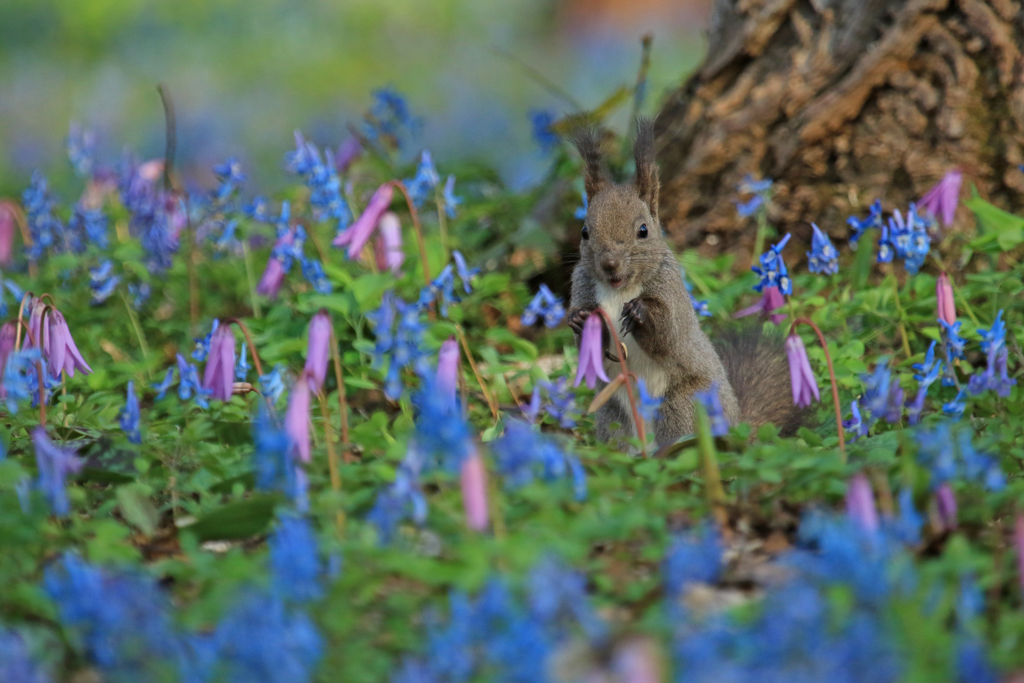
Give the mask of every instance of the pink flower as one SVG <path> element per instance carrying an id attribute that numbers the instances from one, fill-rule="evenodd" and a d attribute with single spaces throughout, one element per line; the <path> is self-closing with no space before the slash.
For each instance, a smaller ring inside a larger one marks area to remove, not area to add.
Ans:
<path id="1" fill-rule="evenodd" d="M 0 266 L 7 266 L 11 263 L 13 243 L 16 229 L 15 223 L 16 217 L 15 211 L 12 205 L 6 201 L 0 201 Z"/>
<path id="2" fill-rule="evenodd" d="M 337 236 L 332 243 L 335 247 L 348 246 L 347 257 L 351 259 L 359 255 L 391 203 L 394 191 L 391 184 L 387 183 L 377 189 L 363 213 L 351 226 Z"/>
<path id="3" fill-rule="evenodd" d="M 462 493 L 467 527 L 473 531 L 482 532 L 486 531 L 488 523 L 487 477 L 484 463 L 481 457 L 474 451 L 463 461 L 460 476 Z"/>
<path id="4" fill-rule="evenodd" d="M 84 374 L 90 374 L 92 370 L 82 357 L 73 339 L 68 326 L 62 314 L 55 309 L 51 309 L 46 319 L 47 325 L 43 333 L 43 348 L 48 361 L 50 374 L 55 378 L 59 377 L 62 369 L 68 376 L 73 377 L 76 369 L 82 370 Z"/>
<path id="5" fill-rule="evenodd" d="M 578 387 L 585 376 L 588 388 L 593 389 L 596 385 L 596 379 L 600 377 L 605 383 L 610 381 L 603 368 L 603 326 L 601 316 L 593 312 L 586 319 L 581 337 L 579 356 L 579 366 L 574 386 Z"/>
<path id="6" fill-rule="evenodd" d="M 955 303 L 951 284 L 946 273 L 942 273 L 938 278 L 936 288 L 938 313 L 937 318 L 943 320 L 949 325 L 955 324 L 956 320 L 956 316 Z"/>
<path id="7" fill-rule="evenodd" d="M 794 405 L 805 407 L 811 405 L 812 399 L 820 400 L 819 390 L 814 376 L 809 364 L 809 360 L 802 339 L 794 333 L 786 338 L 785 345 L 791 376 L 791 386 Z"/>
<path id="8" fill-rule="evenodd" d="M 874 501 L 874 497 L 871 485 L 866 475 L 861 472 L 853 476 L 848 485 L 846 497 L 847 516 L 860 525 L 863 530 L 873 533 L 879 529 L 879 521 Z"/>
<path id="9" fill-rule="evenodd" d="M 458 366 L 460 355 L 458 341 L 453 337 L 445 341 L 442 345 L 438 356 L 437 387 L 439 392 L 449 406 L 456 406 L 456 401 L 458 378 Z"/>
<path id="10" fill-rule="evenodd" d="M 337 150 L 335 157 L 335 166 L 338 174 L 344 174 L 355 160 L 362 154 L 362 148 L 358 139 L 354 137 L 349 137 Z"/>
<path id="11" fill-rule="evenodd" d="M 13 322 L 8 322 L 0 326 L 0 377 L 6 366 L 6 361 L 10 354 L 14 349 L 16 342 L 17 323 Z"/>
<path id="12" fill-rule="evenodd" d="M 776 325 L 787 316 L 784 314 L 772 314 L 772 311 L 776 310 L 785 304 L 785 299 L 777 287 L 773 286 L 768 286 L 763 289 L 762 299 L 759 302 L 734 314 L 734 318 L 744 317 L 755 314 L 761 314 L 762 318 L 769 319 Z"/>
<path id="13" fill-rule="evenodd" d="M 939 517 L 945 530 L 952 531 L 957 528 L 957 504 L 955 496 L 948 482 L 944 482 L 936 491 L 935 494 Z"/>
<path id="14" fill-rule="evenodd" d="M 284 262 L 275 253 L 293 243 L 294 239 L 294 229 L 277 239 L 274 249 L 263 274 L 257 287 L 257 293 L 266 296 L 271 299 L 276 299 L 286 273 Z"/>
<path id="15" fill-rule="evenodd" d="M 389 211 L 383 214 L 380 220 L 377 237 L 375 244 L 375 252 L 378 269 L 382 271 L 390 270 L 393 275 L 398 276 L 405 257 L 402 245 L 401 225 L 397 214 Z"/>
<path id="16" fill-rule="evenodd" d="M 959 197 L 962 181 L 962 175 L 958 170 L 954 169 L 946 173 L 944 177 L 919 200 L 918 208 L 929 213 L 933 216 L 941 218 L 944 225 L 948 227 L 952 225 L 959 202 Z"/>
<path id="17" fill-rule="evenodd" d="M 309 335 L 305 368 L 305 373 L 308 377 L 311 391 L 316 392 L 322 387 L 326 376 L 330 355 L 331 321 L 330 317 L 326 311 L 322 310 L 312 317 L 309 327 Z"/>
<path id="18" fill-rule="evenodd" d="M 285 431 L 301 462 L 309 462 L 311 457 L 310 452 L 309 422 L 310 402 L 310 383 L 304 372 L 293 385 L 290 394 L 284 421 Z"/>
<path id="19" fill-rule="evenodd" d="M 230 324 L 221 324 L 214 333 L 211 339 L 209 352 L 202 383 L 203 388 L 210 390 L 213 398 L 226 402 L 230 400 L 232 394 L 235 359 L 235 339 Z"/>
<path id="20" fill-rule="evenodd" d="M 32 298 L 29 303 L 30 313 L 28 324 L 28 338 L 26 341 L 26 347 L 34 347 L 39 348 L 41 352 L 45 352 L 45 345 L 42 336 L 42 322 L 43 316 L 46 306 L 45 302 L 40 299 Z"/>

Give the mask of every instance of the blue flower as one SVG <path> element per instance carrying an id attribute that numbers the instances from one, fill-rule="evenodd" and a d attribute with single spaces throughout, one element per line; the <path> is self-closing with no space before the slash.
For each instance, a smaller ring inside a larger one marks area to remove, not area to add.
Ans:
<path id="1" fill-rule="evenodd" d="M 575 393 L 565 377 L 561 377 L 555 383 L 543 381 L 539 381 L 533 390 L 536 397 L 536 408 L 530 420 L 535 420 L 541 409 L 558 422 L 562 428 L 570 429 L 575 427 L 575 417 L 577 413 L 575 402 Z M 540 399 L 540 392 L 542 388 L 547 396 L 548 401 L 541 406 Z M 535 402 L 531 399 L 531 405 Z"/>
<path id="2" fill-rule="evenodd" d="M 265 197 L 261 196 L 255 196 L 250 203 L 242 208 L 242 214 L 257 222 L 268 223 L 274 222 L 267 210 L 267 201 Z"/>
<path id="3" fill-rule="evenodd" d="M 95 135 L 93 131 L 80 127 L 77 123 L 72 123 L 66 141 L 66 151 L 70 162 L 77 176 L 85 178 L 91 175 L 94 167 L 95 141 Z"/>
<path id="4" fill-rule="evenodd" d="M 693 286 L 681 268 L 681 273 L 684 285 L 690 296 L 694 312 L 699 316 L 708 317 L 713 315 L 709 308 L 709 303 L 705 300 L 697 300 L 693 294 Z"/>
<path id="5" fill-rule="evenodd" d="M 415 177 L 404 181 L 407 190 L 414 205 L 418 208 L 422 206 L 425 201 L 431 197 L 440 179 L 429 151 L 424 149 L 421 156 L 421 160 Z"/>
<path id="6" fill-rule="evenodd" d="M 752 194 L 755 195 L 746 201 L 733 200 L 739 214 L 743 217 L 748 217 L 753 215 L 759 211 L 766 203 L 770 197 L 770 193 L 773 182 L 771 179 L 764 179 L 756 182 L 749 173 L 737 187 L 738 192 L 742 195 Z"/>
<path id="7" fill-rule="evenodd" d="M 66 479 L 69 474 L 78 473 L 85 462 L 78 458 L 74 450 L 57 446 L 50 440 L 44 428 L 40 426 L 35 428 L 32 433 L 32 438 L 39 475 L 38 486 L 48 501 L 54 514 L 58 516 L 65 516 L 71 511 L 66 490 Z"/>
<path id="8" fill-rule="evenodd" d="M 46 674 L 42 668 L 33 662 L 25 642 L 16 631 L 0 627 L 0 680 L 16 683 L 50 683 L 52 679 Z"/>
<path id="9" fill-rule="evenodd" d="M 321 294 L 330 294 L 334 288 L 324 272 L 320 261 L 316 259 L 310 259 L 302 258 L 301 263 L 302 274 L 311 285 L 315 291 Z"/>
<path id="10" fill-rule="evenodd" d="M 792 282 L 788 275 L 788 270 L 781 256 L 781 252 L 791 237 L 788 232 L 782 239 L 759 257 L 760 267 L 752 265 L 751 270 L 760 277 L 760 282 L 753 288 L 758 292 L 762 292 L 765 287 L 777 287 L 783 295 L 792 295 Z"/>
<path id="11" fill-rule="evenodd" d="M 434 375 L 430 373 L 423 373 L 421 390 L 413 396 L 413 404 L 417 408 L 415 440 L 418 452 L 429 459 L 432 464 L 439 465 L 451 472 L 459 472 L 464 460 L 472 454 L 473 448 L 468 424 L 459 410 L 455 410 L 438 389 Z"/>
<path id="12" fill-rule="evenodd" d="M 395 401 L 401 394 L 403 386 L 401 379 L 401 370 L 410 367 L 416 367 L 425 356 L 423 345 L 424 326 L 420 319 L 420 307 L 411 305 L 396 296 L 391 292 L 386 292 L 380 308 L 367 314 L 367 319 L 374 325 L 376 337 L 373 366 L 379 370 L 387 363 L 388 369 L 385 384 L 385 395 Z"/>
<path id="13" fill-rule="evenodd" d="M 399 523 L 409 518 L 418 525 L 425 521 L 428 512 L 427 503 L 420 484 L 419 477 L 422 466 L 422 458 L 412 445 L 405 458 L 396 471 L 394 482 L 379 494 L 366 520 L 375 526 L 382 541 L 386 543 L 392 539 Z"/>
<path id="14" fill-rule="evenodd" d="M 391 146 L 401 150 L 418 135 L 422 125 L 421 118 L 412 116 L 404 97 L 392 88 L 382 88 L 373 93 L 374 100 L 366 116 L 366 120 L 362 126 L 363 134 L 369 141 L 378 143 L 385 142 Z"/>
<path id="15" fill-rule="evenodd" d="M 454 193 L 455 175 L 449 175 L 446 181 L 443 192 L 443 199 L 446 215 L 450 218 L 455 218 L 456 214 L 456 207 L 463 202 L 462 198 L 455 195 Z"/>
<path id="16" fill-rule="evenodd" d="M 806 253 L 809 259 L 809 270 L 813 273 L 832 275 L 837 273 L 839 268 L 838 261 L 838 253 L 828 236 L 816 224 L 812 223 L 813 232 L 812 243 L 812 250 Z"/>
<path id="17" fill-rule="evenodd" d="M 162 381 L 153 385 L 153 388 L 157 390 L 158 394 L 155 400 L 160 400 L 164 398 L 169 388 L 173 385 L 174 375 L 174 367 L 168 369 Z"/>
<path id="18" fill-rule="evenodd" d="M 581 192 L 582 202 L 582 206 L 576 208 L 574 212 L 574 218 L 581 220 L 585 220 L 588 210 L 588 198 L 585 190 Z"/>
<path id="19" fill-rule="evenodd" d="M 139 423 L 140 419 L 138 399 L 134 391 L 134 382 L 129 381 L 127 387 L 127 394 L 126 403 L 119 415 L 121 428 L 126 434 L 129 441 L 136 444 L 141 443 L 141 437 Z"/>
<path id="20" fill-rule="evenodd" d="M 270 402 L 273 406 L 277 403 L 286 388 L 282 375 L 283 367 L 276 364 L 272 371 L 265 375 L 259 376 L 260 391 Z"/>
<path id="21" fill-rule="evenodd" d="M 179 373 L 179 383 L 178 392 L 180 400 L 187 401 L 194 396 L 195 401 L 197 405 L 204 409 L 208 409 L 209 405 L 206 397 L 212 395 L 212 390 L 204 388 L 199 378 L 198 371 L 195 365 L 188 363 L 181 354 L 177 354 L 177 361 Z"/>
<path id="22" fill-rule="evenodd" d="M 860 239 L 868 229 L 874 228 L 878 229 L 883 228 L 881 200 L 877 199 L 871 204 L 869 216 L 864 219 L 858 219 L 851 215 L 846 222 L 853 228 L 854 232 L 849 241 L 851 248 L 856 249 Z"/>
<path id="23" fill-rule="evenodd" d="M 22 198 L 29 230 L 32 238 L 32 245 L 28 249 L 28 258 L 32 261 L 38 261 L 46 252 L 64 242 L 64 228 L 62 223 L 52 214 L 56 204 L 50 199 L 47 179 L 37 170 L 32 176 L 30 185 L 23 193 Z"/>
<path id="24" fill-rule="evenodd" d="M 713 382 L 709 389 L 705 391 L 699 391 L 694 393 L 694 399 L 700 402 L 704 407 L 707 413 L 710 423 L 711 432 L 713 436 L 724 436 L 728 434 L 729 428 L 728 421 L 724 415 L 719 395 L 719 387 L 717 382 Z"/>
<path id="25" fill-rule="evenodd" d="M 939 317 L 938 321 L 941 327 L 941 332 L 943 343 L 945 347 L 948 359 L 951 361 L 958 358 L 964 358 L 964 351 L 966 340 L 958 335 L 963 321 L 958 321 L 952 325 Z"/>
<path id="26" fill-rule="evenodd" d="M 292 499 L 298 498 L 298 488 L 296 474 L 296 466 L 290 454 L 291 442 L 285 430 L 279 425 L 265 405 L 261 404 L 259 413 L 253 425 L 253 433 L 254 449 L 252 461 L 256 488 L 261 491 L 280 491 Z"/>
<path id="27" fill-rule="evenodd" d="M 608 634 L 607 626 L 592 609 L 586 589 L 586 577 L 566 567 L 563 563 L 551 556 L 546 556 L 530 570 L 528 600 L 531 614 L 542 623 L 551 626 L 559 623 L 568 624 L 578 623 L 588 638 L 593 642 L 602 642 Z"/>
<path id="28" fill-rule="evenodd" d="M 575 498 L 582 501 L 586 496 L 586 479 L 584 471 L 575 457 L 568 455 L 551 440 L 544 437 L 525 423 L 517 420 L 509 420 L 504 435 L 492 444 L 492 450 L 498 470 L 505 479 L 506 485 L 516 488 L 529 484 L 538 476 L 547 481 L 551 481 L 568 476 L 572 478 Z"/>
<path id="29" fill-rule="evenodd" d="M 723 549 L 719 533 L 710 523 L 706 523 L 684 535 L 676 536 L 666 551 L 662 566 L 662 575 L 666 590 L 671 602 L 676 602 L 687 584 L 695 582 L 714 584 L 721 573 Z"/>
<path id="30" fill-rule="evenodd" d="M 859 407 L 858 400 L 854 400 L 851 405 L 852 416 L 850 420 L 843 420 L 844 433 L 848 436 L 851 443 L 861 436 L 866 436 L 869 430 L 869 426 L 862 419 Z"/>
<path id="31" fill-rule="evenodd" d="M 863 406 L 867 412 L 869 421 L 869 427 L 886 414 L 889 403 L 891 378 L 887 357 L 879 358 L 873 373 L 861 375 L 861 379 L 865 386 L 865 390 L 862 398 Z"/>
<path id="32" fill-rule="evenodd" d="M 660 412 L 660 407 L 663 401 L 663 397 L 653 397 L 648 393 L 644 379 L 638 379 L 637 385 L 639 405 L 638 409 L 641 416 L 646 422 L 652 422 L 657 419 Z"/>
<path id="33" fill-rule="evenodd" d="M 893 244 L 890 239 L 889 234 L 889 228 L 882 225 L 881 232 L 881 236 L 878 243 L 879 249 L 877 259 L 877 263 L 887 263 L 891 262 L 895 253 Z"/>
<path id="34" fill-rule="evenodd" d="M 929 387 L 940 377 L 944 365 L 942 361 L 935 358 L 935 352 L 936 342 L 932 340 L 923 363 L 918 363 L 911 366 L 918 372 L 913 377 L 919 384 L 917 395 L 913 401 L 907 404 L 908 421 L 912 425 L 918 424 Z"/>
<path id="35" fill-rule="evenodd" d="M 293 514 L 287 514 L 281 518 L 277 527 L 268 540 L 273 586 L 275 594 L 285 599 L 299 602 L 313 600 L 322 596 L 321 578 L 323 573 L 323 565 L 320 559 L 314 531 L 306 519 Z"/>
<path id="36" fill-rule="evenodd" d="M 238 359 L 234 371 L 235 379 L 240 382 L 245 382 L 251 367 L 248 362 L 247 346 L 246 342 L 242 342 Z"/>
<path id="37" fill-rule="evenodd" d="M 222 204 L 231 198 L 231 197 L 240 187 L 245 180 L 245 175 L 242 173 L 241 164 L 236 158 L 231 158 L 214 167 L 213 172 L 218 179 L 219 185 L 217 189 L 213 191 L 213 198 L 216 203 Z"/>
<path id="38" fill-rule="evenodd" d="M 90 269 L 90 284 L 92 291 L 92 297 L 91 304 L 96 305 L 101 304 L 107 300 L 115 291 L 121 279 L 119 276 L 113 274 L 113 262 L 108 259 L 104 260 L 95 268 Z"/>
<path id="39" fill-rule="evenodd" d="M 424 309 L 440 297 L 441 301 L 440 310 L 442 316 L 447 317 L 449 306 L 454 303 L 458 303 L 461 299 L 454 293 L 454 274 L 452 264 L 447 264 L 430 284 L 421 290 L 417 305 L 418 310 Z M 463 280 L 464 285 L 468 288 L 467 280 Z"/>
<path id="40" fill-rule="evenodd" d="M 103 251 L 109 247 L 109 241 L 107 231 L 107 219 L 102 210 L 94 209 L 88 209 L 79 204 L 75 206 L 67 227 L 68 234 L 73 246 L 73 251 L 82 251 L 86 243 L 90 243 Z"/>
<path id="41" fill-rule="evenodd" d="M 524 311 L 521 317 L 521 323 L 525 326 L 531 326 L 536 323 L 538 317 L 542 317 L 547 328 L 555 328 L 565 316 L 565 310 L 562 301 L 551 292 L 547 285 L 542 283 L 538 291 Z"/>
<path id="42" fill-rule="evenodd" d="M 467 295 L 472 292 L 470 284 L 474 277 L 479 274 L 481 268 L 468 268 L 466 261 L 462 253 L 458 250 L 453 250 L 453 258 L 455 262 L 456 271 L 462 283 L 464 291 Z"/>
<path id="43" fill-rule="evenodd" d="M 558 134 L 553 130 L 552 126 L 556 120 L 555 114 L 549 110 L 542 110 L 536 109 L 529 112 L 533 139 L 544 154 L 550 153 L 559 144 L 560 138 Z"/>
<path id="44" fill-rule="evenodd" d="M 997 314 L 992 326 L 988 329 L 979 328 L 977 331 L 982 340 L 981 345 L 981 351 L 988 353 L 994 350 L 998 353 L 1005 347 L 1005 335 L 1006 333 L 1005 324 L 1002 319 L 1003 311 L 1001 308 Z"/>
<path id="45" fill-rule="evenodd" d="M 198 362 L 205 361 L 210 349 L 210 345 L 212 337 L 219 327 L 220 321 L 216 318 L 212 321 L 210 332 L 204 337 L 194 339 L 196 346 L 191 355 L 194 360 Z"/>
<path id="46" fill-rule="evenodd" d="M 341 181 L 335 168 L 334 155 L 326 149 L 323 158 L 315 146 L 305 140 L 300 131 L 294 131 L 296 149 L 285 156 L 285 169 L 299 176 L 310 190 L 310 204 L 317 220 L 334 222 L 336 231 L 340 232 L 347 228 L 351 219 L 351 212 L 341 192 Z M 282 206 L 282 222 L 287 226 L 288 219 Z M 296 258 L 302 258 L 300 246 Z"/>

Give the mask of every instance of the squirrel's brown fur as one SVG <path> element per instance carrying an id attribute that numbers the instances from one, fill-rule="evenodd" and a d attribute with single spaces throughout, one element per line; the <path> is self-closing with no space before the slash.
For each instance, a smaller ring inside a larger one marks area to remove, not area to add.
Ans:
<path id="1" fill-rule="evenodd" d="M 727 329 L 713 345 L 700 327 L 675 256 L 663 237 L 658 215 L 658 171 L 654 156 L 652 124 L 640 119 L 635 146 L 636 176 L 633 184 L 613 185 L 607 180 L 602 168 L 598 134 L 592 130 L 580 130 L 572 137 L 584 161 L 584 179 L 589 201 L 579 262 L 574 271 L 569 322 L 579 337 L 584 319 L 599 306 L 623 324 L 620 336 L 627 348 L 627 363 L 631 371 L 644 381 L 650 394 L 664 397 L 658 417 L 649 425 L 661 445 L 693 432 L 693 394 L 717 383 L 725 417 L 732 423 L 747 421 L 755 427 L 770 421 L 786 433 L 797 428 L 802 412 L 793 406 L 789 396 L 789 372 L 781 341 L 752 327 Z M 634 429 L 624 389 L 620 391 L 597 412 L 598 436 L 606 440 L 633 435 Z M 605 362 L 609 377 L 619 373 L 618 363 Z"/>

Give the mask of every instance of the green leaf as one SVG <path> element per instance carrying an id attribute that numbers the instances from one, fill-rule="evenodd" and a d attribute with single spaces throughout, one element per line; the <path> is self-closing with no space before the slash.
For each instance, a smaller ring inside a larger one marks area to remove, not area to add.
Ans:
<path id="1" fill-rule="evenodd" d="M 116 494 L 119 508 L 126 521 L 147 536 L 152 536 L 159 523 L 159 515 L 149 498 L 151 491 L 150 487 L 140 483 L 132 483 L 118 487 Z"/>
<path id="2" fill-rule="evenodd" d="M 1009 251 L 1024 242 L 1024 218 L 1009 213 L 976 196 L 963 202 L 974 213 L 982 235 L 969 243 L 972 249 L 989 252 L 994 251 Z"/>
<path id="3" fill-rule="evenodd" d="M 237 540 L 249 538 L 265 531 L 273 517 L 274 507 L 281 501 L 278 496 L 262 494 L 248 499 L 227 504 L 201 517 L 186 529 L 197 537 L 200 542 L 215 540 Z"/>

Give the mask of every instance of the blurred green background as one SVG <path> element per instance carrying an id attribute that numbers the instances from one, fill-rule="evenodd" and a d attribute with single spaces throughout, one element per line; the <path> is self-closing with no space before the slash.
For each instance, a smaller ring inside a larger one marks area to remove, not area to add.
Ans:
<path id="1" fill-rule="evenodd" d="M 128 148 L 146 159 L 163 155 L 164 121 L 156 83 L 168 84 L 178 113 L 178 164 L 194 177 L 229 155 L 241 158 L 255 184 L 270 192 L 286 180 L 278 170 L 282 153 L 292 145 L 292 130 L 299 128 L 321 145 L 337 146 L 345 137 L 345 123 L 357 120 L 375 88 L 390 84 L 406 95 L 413 111 L 426 117 L 418 147 L 429 147 L 440 164 L 451 158 L 478 160 L 496 166 L 508 183 L 519 188 L 538 181 L 545 159 L 531 138 L 530 109 L 548 109 L 557 115 L 573 111 L 570 104 L 549 92 L 523 63 L 564 89 L 583 106 L 593 106 L 619 85 L 634 83 L 639 62 L 641 36 L 650 30 L 654 38 L 646 111 L 654 113 L 665 89 L 681 81 L 703 54 L 708 0 L 434 0 L 428 3 L 414 0 L 174 0 L 1 0 L 0 5 L 0 195 L 19 194 L 35 167 L 52 175 L 58 189 L 70 175 L 62 149 L 70 121 L 96 130 L 99 162 L 110 165 Z M 616 123 L 625 126 L 624 108 Z"/>

